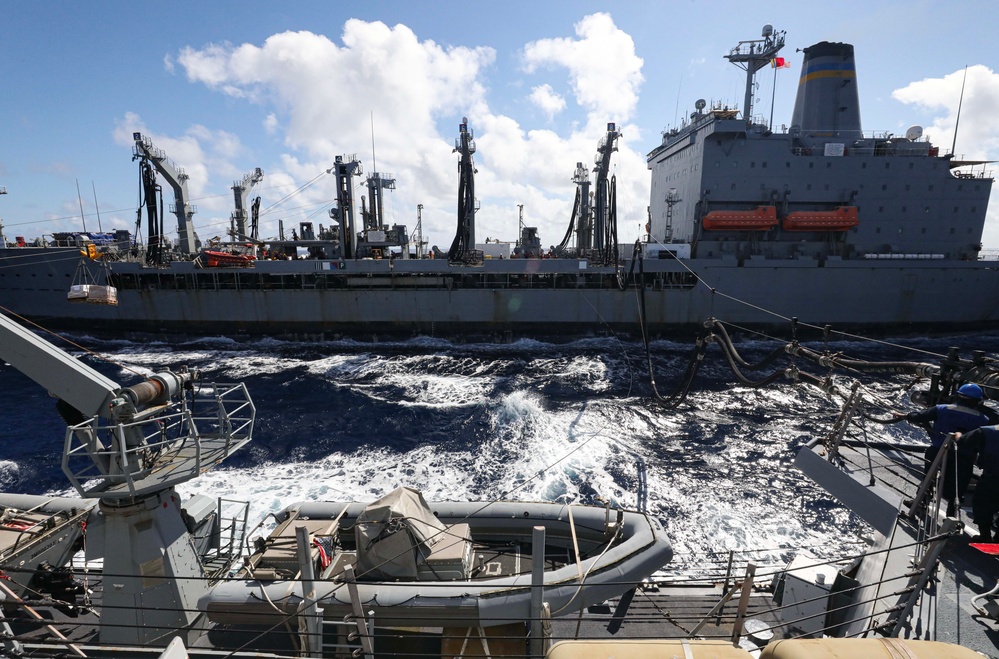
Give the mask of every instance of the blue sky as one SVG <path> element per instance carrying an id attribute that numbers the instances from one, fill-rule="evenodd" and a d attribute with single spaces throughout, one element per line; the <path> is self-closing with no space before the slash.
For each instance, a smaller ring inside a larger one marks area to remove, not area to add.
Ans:
<path id="1" fill-rule="evenodd" d="M 289 230 L 303 219 L 325 224 L 336 186 L 324 173 L 336 155 L 356 153 L 372 172 L 372 131 L 378 171 L 392 174 L 399 183 L 386 199 L 387 221 L 415 226 L 416 204 L 424 204 L 424 229 L 431 244 L 448 245 L 454 235 L 457 156 L 450 153 L 461 117 L 467 115 L 477 140 L 478 238 L 516 239 L 518 204 L 524 204 L 527 224 L 539 226 L 543 244 L 557 243 L 564 232 L 575 191 L 571 179 L 577 160 L 591 165 L 605 122 L 616 121 L 624 132 L 614 166 L 618 179 L 622 241 L 634 239 L 644 221 L 650 183 L 643 156 L 660 142 L 662 130 L 690 112 L 697 98 L 736 106 L 742 104 L 743 73 L 722 57 L 741 40 L 758 38 L 765 22 L 788 33 L 784 54 L 793 65 L 775 78 L 769 68 L 761 73 L 756 114 L 769 115 L 772 97 L 774 125 L 789 123 L 801 58 L 795 51 L 825 39 L 855 45 L 864 131 L 903 133 L 915 123 L 944 151 L 950 150 L 962 71 L 970 66 L 956 153 L 967 158 L 999 159 L 999 55 L 993 45 L 999 10 L 997 1 L 789 3 L 679 2 L 326 2 L 3 2 L 0 26 L 0 131 L 0 213 L 8 239 L 81 227 L 78 181 L 88 228 L 96 228 L 95 190 L 103 229 L 134 227 L 139 168 L 131 159 L 131 133 L 141 130 L 188 172 L 197 213 L 193 221 L 202 240 L 225 232 L 232 206 L 231 184 L 257 166 L 266 176 L 254 192 L 262 197 L 263 236 L 275 235 L 279 218 Z M 985 243 L 999 248 L 999 210 L 993 202 Z M 275 203 L 318 175 L 313 186 L 281 203 Z"/>

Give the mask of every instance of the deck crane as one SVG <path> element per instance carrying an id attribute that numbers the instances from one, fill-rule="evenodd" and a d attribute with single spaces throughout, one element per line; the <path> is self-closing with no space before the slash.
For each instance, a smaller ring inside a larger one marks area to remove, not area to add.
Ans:
<path id="1" fill-rule="evenodd" d="M 621 136 L 614 122 L 607 123 L 607 133 L 599 142 L 595 161 L 596 169 L 593 238 L 593 247 L 597 249 L 605 263 L 616 261 L 617 218 L 616 213 L 616 182 L 614 178 L 608 179 L 611 155 L 617 150 L 617 139 Z"/>
<path id="2" fill-rule="evenodd" d="M 133 160 L 141 160 L 145 164 L 151 164 L 156 171 L 166 179 L 174 192 L 175 202 L 171 208 L 177 218 L 179 249 L 182 254 L 194 256 L 197 251 L 195 234 L 192 219 L 197 210 L 195 206 L 189 203 L 189 195 L 187 189 L 188 174 L 167 157 L 164 151 L 154 146 L 151 140 L 136 131 L 133 135 L 134 142 Z"/>
<path id="3" fill-rule="evenodd" d="M 329 211 L 329 217 L 337 223 L 337 233 L 339 237 L 339 259 L 352 259 L 355 255 L 354 231 L 355 227 L 355 215 L 353 185 L 352 177 L 364 173 L 361 163 L 355 154 L 335 157 L 334 165 L 326 173 L 335 173 L 337 184 L 337 206 Z"/>
<path id="4" fill-rule="evenodd" d="M 262 169 L 258 167 L 245 175 L 241 181 L 236 181 L 231 188 L 234 194 L 235 209 L 231 216 L 230 236 L 233 240 L 241 242 L 257 238 L 257 225 L 255 216 L 249 234 L 247 230 L 247 220 L 248 216 L 246 205 L 251 188 L 263 179 Z M 254 207 L 259 208 L 259 196 L 254 203 Z"/>
<path id="5" fill-rule="evenodd" d="M 475 222 L 476 202 L 474 192 L 474 176 L 476 172 L 472 157 L 476 150 L 473 132 L 468 127 L 468 118 L 464 118 L 459 127 L 459 136 L 456 140 L 454 151 L 460 154 L 459 165 L 458 211 L 456 235 L 448 253 L 449 262 L 462 262 L 472 258 L 475 247 Z"/>
<path id="6" fill-rule="evenodd" d="M 572 181 L 577 187 L 574 203 L 569 225 L 562 241 L 556 248 L 556 254 L 565 255 L 574 233 L 576 236 L 576 255 L 581 256 L 593 247 L 593 220 L 591 206 L 590 181 L 589 171 L 582 162 L 577 162 Z"/>
<path id="7" fill-rule="evenodd" d="M 195 384 L 196 375 L 185 369 L 156 373 L 140 383 L 123 387 L 0 313 L 0 358 L 45 388 L 60 401 L 59 408 L 68 426 L 61 467 L 82 498 L 99 500 L 87 522 L 87 557 L 104 559 L 104 572 L 114 584 L 104 589 L 100 641 L 107 644 L 164 646 L 176 635 L 189 642 L 197 638 L 197 600 L 209 587 L 205 555 L 192 540 L 192 530 L 211 536 L 218 533 L 216 502 L 200 495 L 182 504 L 174 486 L 200 476 L 251 440 L 255 411 L 244 384 Z"/>

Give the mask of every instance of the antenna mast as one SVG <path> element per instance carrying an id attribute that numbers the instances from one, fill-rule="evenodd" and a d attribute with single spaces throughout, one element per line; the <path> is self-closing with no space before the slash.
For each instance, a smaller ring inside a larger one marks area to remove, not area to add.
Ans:
<path id="1" fill-rule="evenodd" d="M 964 72 L 964 78 L 963 78 L 961 91 L 955 124 L 951 153 L 952 156 L 956 153 L 956 142 L 958 131 L 959 123 L 963 101 L 968 67 L 966 66 Z"/>
<path id="2" fill-rule="evenodd" d="M 743 114 L 747 123 L 752 123 L 753 88 L 755 73 L 769 63 L 784 46 L 785 35 L 784 31 L 775 31 L 772 25 L 768 24 L 763 27 L 761 40 L 740 41 L 730 54 L 725 56 L 730 62 L 742 68 L 747 72 Z"/>
<path id="3" fill-rule="evenodd" d="M 82 198 L 79 186 L 78 179 L 76 179 L 76 185 L 78 193 L 78 199 L 81 211 L 81 218 L 83 226 L 83 230 L 85 233 L 87 232 L 85 218 L 84 210 L 82 204 Z"/>
<path id="4" fill-rule="evenodd" d="M 99 212 L 99 208 L 94 181 L 92 181 L 92 186 L 95 202 L 95 207 L 98 221 L 99 231 L 103 233 L 102 225 Z"/>

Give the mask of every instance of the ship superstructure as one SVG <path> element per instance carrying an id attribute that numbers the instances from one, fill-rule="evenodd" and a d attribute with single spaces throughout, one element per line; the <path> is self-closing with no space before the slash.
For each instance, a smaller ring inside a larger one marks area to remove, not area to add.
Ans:
<path id="1" fill-rule="evenodd" d="M 922 129 L 914 125 L 905 136 L 866 136 L 862 130 L 853 46 L 847 44 L 823 42 L 805 49 L 791 127 L 778 134 L 760 118 L 753 118 L 751 104 L 754 71 L 775 59 L 785 39 L 768 25 L 761 40 L 740 43 L 727 57 L 747 68 L 746 112 L 707 106 L 702 100 L 683 126 L 664 133 L 662 144 L 647 155 L 652 174 L 651 235 L 660 242 L 690 246 L 691 256 L 698 259 L 900 259 L 977 260 L 992 181 L 984 172 L 975 173 L 922 138 Z"/>

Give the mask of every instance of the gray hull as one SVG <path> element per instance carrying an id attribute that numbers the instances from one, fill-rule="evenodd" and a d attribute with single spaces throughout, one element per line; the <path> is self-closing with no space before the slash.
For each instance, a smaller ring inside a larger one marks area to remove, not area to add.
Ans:
<path id="1" fill-rule="evenodd" d="M 68 303 L 67 296 L 79 257 L 70 251 L 0 250 L 0 306 L 48 327 L 112 332 L 380 337 L 417 335 L 451 337 L 470 335 L 570 337 L 613 333 L 640 334 L 640 299 L 636 285 L 638 266 L 626 290 L 619 290 L 613 268 L 591 268 L 576 260 L 493 261 L 477 267 L 450 266 L 439 261 L 389 262 L 347 262 L 342 271 L 331 261 L 262 262 L 253 268 L 237 270 L 197 269 L 188 261 L 155 270 L 132 263 L 113 264 L 119 305 Z M 986 327 L 999 324 L 999 263 L 980 261 L 900 260 L 730 259 L 647 259 L 642 265 L 648 331 L 660 335 L 699 326 L 709 318 L 759 327 L 786 327 L 792 316 L 804 323 L 843 329 L 907 330 L 969 326 Z"/>

